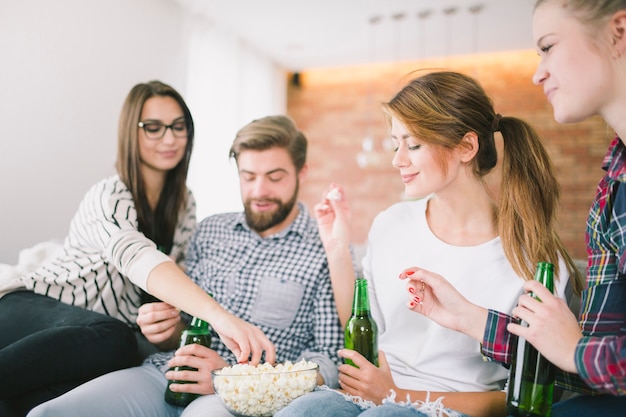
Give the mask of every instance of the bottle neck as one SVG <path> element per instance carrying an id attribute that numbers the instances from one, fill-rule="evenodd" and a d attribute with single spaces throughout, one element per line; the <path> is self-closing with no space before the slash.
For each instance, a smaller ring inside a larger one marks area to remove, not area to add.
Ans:
<path id="1" fill-rule="evenodd" d="M 208 332 L 209 327 L 208 322 L 196 317 L 193 317 L 189 327 L 195 329 L 201 330 L 207 332 Z"/>
<path id="2" fill-rule="evenodd" d="M 352 308 L 352 316 L 368 316 L 370 313 L 370 307 L 367 284 L 367 280 L 363 279 L 357 279 L 355 282 L 354 292 L 354 296 Z"/>
<path id="3" fill-rule="evenodd" d="M 538 262 L 537 267 L 535 275 L 534 280 L 538 281 L 547 288 L 550 292 L 554 293 L 554 268 L 553 264 L 546 262 Z"/>

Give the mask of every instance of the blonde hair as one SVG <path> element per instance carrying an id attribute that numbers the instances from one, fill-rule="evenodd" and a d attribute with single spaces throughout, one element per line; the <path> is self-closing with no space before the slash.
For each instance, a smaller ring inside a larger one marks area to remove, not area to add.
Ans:
<path id="1" fill-rule="evenodd" d="M 529 124 L 515 117 L 503 117 L 496 113 L 491 100 L 480 85 L 470 77 L 456 72 L 432 72 L 412 80 L 387 103 L 382 104 L 388 122 L 394 117 L 404 124 L 412 135 L 419 137 L 421 141 L 441 147 L 442 152 L 461 145 L 463 136 L 472 131 L 478 136 L 479 147 L 471 166 L 474 173 L 480 180 L 495 167 L 498 159 L 494 136 L 494 131 L 500 131 L 504 139 L 501 187 L 496 216 L 499 233 L 505 253 L 515 272 L 526 280 L 533 279 L 536 264 L 543 261 L 554 263 L 557 276 L 560 256 L 565 260 L 575 293 L 582 291 L 582 277 L 568 253 L 556 231 L 556 223 L 560 191 L 551 161 L 536 132 Z"/>

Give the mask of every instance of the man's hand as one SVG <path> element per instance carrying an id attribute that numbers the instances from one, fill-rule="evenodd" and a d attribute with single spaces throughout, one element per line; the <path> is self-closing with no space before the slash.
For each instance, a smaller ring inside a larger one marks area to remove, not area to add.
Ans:
<path id="1" fill-rule="evenodd" d="M 139 309 L 136 321 L 147 340 L 161 349 L 172 349 L 176 348 L 184 325 L 181 321 L 180 313 L 175 307 L 163 302 L 156 302 L 142 305 Z"/>
<path id="2" fill-rule="evenodd" d="M 173 381 L 187 381 L 192 383 L 180 384 L 171 384 L 170 389 L 174 392 L 185 392 L 204 395 L 209 394 L 213 394 L 214 390 L 211 375 L 211 371 L 224 367 L 229 365 L 216 351 L 199 344 L 189 344 L 177 350 L 174 357 L 170 360 L 168 364 L 172 369 L 165 374 L 166 378 Z M 185 366 L 197 369 L 196 371 L 192 370 L 174 371 L 173 369 L 180 366 Z"/>

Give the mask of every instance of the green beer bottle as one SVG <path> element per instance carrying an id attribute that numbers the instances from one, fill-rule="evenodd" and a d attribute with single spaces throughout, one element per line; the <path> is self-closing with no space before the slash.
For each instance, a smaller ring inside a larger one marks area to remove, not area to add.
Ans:
<path id="1" fill-rule="evenodd" d="M 211 346 L 211 337 L 209 324 L 205 321 L 195 317 L 193 317 L 190 325 L 182 332 L 179 347 L 194 343 L 200 344 L 210 348 Z M 201 395 L 185 392 L 174 392 L 170 390 L 170 384 L 181 384 L 194 383 L 187 381 L 180 381 L 170 380 L 164 394 L 165 401 L 171 404 L 184 407 Z M 172 369 L 175 371 L 188 370 L 196 370 L 198 369 L 186 366 L 178 366 Z"/>
<path id="2" fill-rule="evenodd" d="M 373 364 L 378 366 L 378 346 L 377 342 L 378 332 L 376 321 L 371 316 L 367 284 L 367 280 L 359 277 L 355 282 L 353 303 L 352 308 L 352 314 L 347 323 L 344 334 L 344 342 L 345 348 L 357 351 Z M 351 360 L 345 358 L 345 363 L 356 366 Z"/>
<path id="3" fill-rule="evenodd" d="M 555 376 L 555 367 L 529 343 L 524 338 L 518 337 L 518 343 L 512 347 L 512 358 L 508 382 L 507 397 L 507 413 L 512 416 L 519 417 L 549 417 L 551 413 Z M 534 279 L 542 283 L 550 292 L 554 291 L 553 277 L 555 269 L 551 263 L 539 262 L 537 267 Z M 522 321 L 522 325 L 528 325 Z"/>

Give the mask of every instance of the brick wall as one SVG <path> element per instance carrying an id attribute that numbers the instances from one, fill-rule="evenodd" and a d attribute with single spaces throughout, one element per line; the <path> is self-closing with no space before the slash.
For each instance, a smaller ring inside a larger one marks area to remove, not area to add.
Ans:
<path id="1" fill-rule="evenodd" d="M 534 51 L 521 51 L 466 57 L 388 64 L 376 64 L 358 67 L 318 69 L 301 73 L 299 86 L 288 83 L 288 113 L 309 138 L 309 174 L 301 189 L 301 197 L 310 209 L 319 201 L 329 182 L 339 182 L 345 187 L 352 204 L 353 228 L 352 233 L 353 241 L 358 244 L 364 243 L 372 220 L 378 212 L 403 198 L 403 187 L 396 169 L 391 166 L 392 152 L 383 150 L 381 143 L 387 134 L 379 104 L 391 98 L 413 76 L 409 73 L 421 69 L 449 69 L 465 73 L 477 79 L 493 99 L 496 111 L 504 115 L 523 118 L 535 127 L 544 140 L 556 167 L 562 191 L 559 225 L 562 238 L 573 257 L 586 258 L 584 236 L 586 216 L 598 181 L 602 174 L 600 166 L 613 132 L 597 117 L 581 123 L 560 126 L 553 119 L 551 106 L 547 103 L 541 88 L 532 84 L 531 78 L 539 59 Z M 356 156 L 361 150 L 362 139 L 371 135 L 376 141 L 375 150 L 380 153 L 380 164 L 363 169 L 357 165 Z"/>

